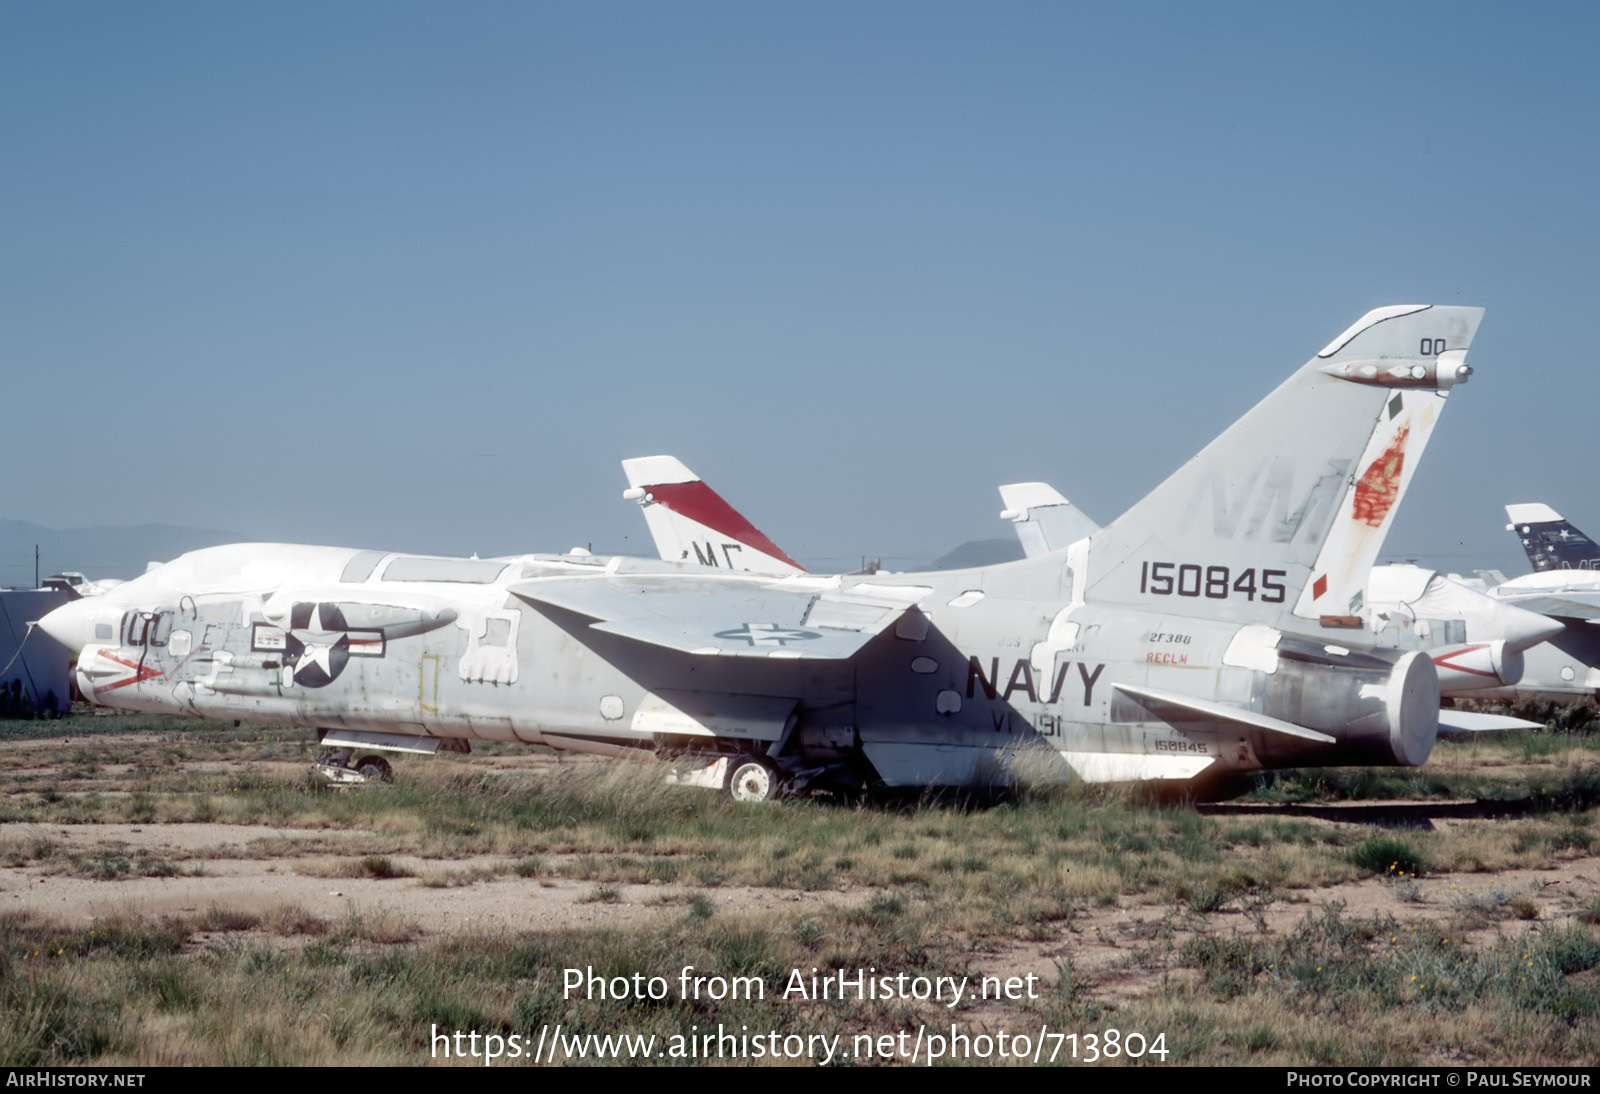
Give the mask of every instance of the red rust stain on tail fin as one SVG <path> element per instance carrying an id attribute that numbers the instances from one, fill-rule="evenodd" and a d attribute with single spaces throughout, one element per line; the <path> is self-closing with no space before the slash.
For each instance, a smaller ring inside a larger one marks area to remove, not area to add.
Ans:
<path id="1" fill-rule="evenodd" d="M 1353 518 L 1374 528 L 1380 527 L 1397 500 L 1404 463 L 1406 441 L 1410 430 L 1408 426 L 1399 431 L 1387 449 L 1375 459 L 1355 485 L 1353 508 Z"/>

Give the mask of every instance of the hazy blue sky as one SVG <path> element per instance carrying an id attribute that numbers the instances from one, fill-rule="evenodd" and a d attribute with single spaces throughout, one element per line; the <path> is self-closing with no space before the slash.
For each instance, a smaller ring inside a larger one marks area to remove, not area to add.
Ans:
<path id="1" fill-rule="evenodd" d="M 459 553 L 594 548 L 648 552 L 648 540 L 616 461 L 664 451 L 683 457 L 791 554 L 824 570 L 867 555 L 927 559 L 966 539 L 1002 535 L 998 482 L 1048 479 L 1102 521 L 1119 514 L 1368 308 L 1389 303 L 1478 303 L 1489 310 L 1470 359 L 1479 372 L 1452 400 L 1391 538 L 1389 555 L 1525 569 L 1500 510 L 1505 501 L 1543 500 L 1600 533 L 1593 471 L 1598 215 L 1596 7 L 1591 4 L 546 3 L 4 3 L 0 3 L 0 325 L 6 414 L 4 515 L 58 527 L 159 520 L 265 538 Z"/>

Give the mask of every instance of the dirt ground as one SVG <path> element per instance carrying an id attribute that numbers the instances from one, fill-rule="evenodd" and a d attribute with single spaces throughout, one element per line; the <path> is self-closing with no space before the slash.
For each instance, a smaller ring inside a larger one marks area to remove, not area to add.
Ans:
<path id="1" fill-rule="evenodd" d="M 617 898 L 595 901 L 597 884 L 554 877 L 527 878 L 498 876 L 465 884 L 428 884 L 428 876 L 442 873 L 440 863 L 406 855 L 383 856 L 398 870 L 415 876 L 387 878 L 345 878 L 332 872 L 366 849 L 375 832 L 191 824 L 85 825 L 15 824 L 0 828 L 0 838 L 25 842 L 48 840 L 69 854 L 128 857 L 144 853 L 200 869 L 200 876 L 130 877 L 105 880 L 60 875 L 50 863 L 0 871 L 0 908 L 37 913 L 55 923 L 84 924 L 129 913 L 150 916 L 203 913 L 212 909 L 260 913 L 275 906 L 295 906 L 319 918 L 335 920 L 350 915 L 397 918 L 426 934 L 441 934 L 465 928 L 516 930 L 629 925 L 655 915 L 679 913 L 690 895 L 705 892 L 717 905 L 744 911 L 852 906 L 866 899 L 866 892 L 806 892 L 736 887 L 702 888 L 660 885 L 612 885 Z M 449 874 L 464 876 L 510 873 L 514 860 L 501 856 L 468 856 L 450 861 Z M 566 856 L 550 855 L 545 860 L 557 868 Z"/>
<path id="2" fill-rule="evenodd" d="M 12 823 L 0 825 L 0 851 L 51 844 L 49 856 L 15 855 L 23 863 L 0 869 L 0 911 L 33 914 L 50 923 L 84 926 L 121 918 L 234 914 L 270 918 L 275 909 L 333 922 L 353 917 L 388 924 L 395 935 L 418 940 L 457 932 L 633 926 L 680 915 L 691 900 L 710 900 L 720 913 L 816 912 L 825 918 L 867 904 L 875 892 L 862 886 L 812 890 L 652 883 L 603 885 L 562 876 L 567 855 L 545 854 L 536 876 L 519 877 L 514 859 L 499 855 L 464 855 L 444 861 L 406 854 L 382 831 L 209 823 Z M 1076 910 L 1065 935 L 1038 942 L 1019 937 L 971 954 L 971 967 L 982 975 L 1024 976 L 1067 963 L 1103 998 L 1132 999 L 1158 989 L 1184 942 L 1201 930 L 1282 935 L 1307 916 L 1338 906 L 1347 918 L 1393 917 L 1398 931 L 1458 921 L 1463 907 L 1500 905 L 1519 897 L 1523 920 L 1561 923 L 1600 893 L 1600 855 L 1556 859 L 1535 868 L 1434 875 L 1399 884 L 1381 877 L 1280 892 L 1271 904 L 1246 910 L 1230 905 L 1202 917 L 1171 903 L 1132 898 Z M 1221 806 L 1218 811 L 1290 816 L 1315 825 L 1371 824 L 1377 812 L 1400 823 L 1438 829 L 1466 823 L 1462 803 L 1393 803 L 1348 806 Z M 13 742 L 0 755 L 0 774 L 19 779 L 60 773 L 63 757 L 80 746 L 103 758 L 125 747 L 152 756 L 150 734 Z M 225 780 L 243 764 L 268 777 L 301 778 L 304 761 L 220 758 L 213 754 L 166 761 L 167 768 Z M 469 762 L 478 768 L 534 770 L 601 761 L 544 756 L 521 750 L 508 755 L 474 755 Z M 84 862 L 162 862 L 164 876 L 145 876 L 140 869 L 86 871 Z M 108 758 L 96 761 L 94 778 L 106 795 L 129 766 Z M 352 876 L 354 863 L 381 855 L 393 877 Z M 1516 920 L 1503 916 L 1461 939 L 1478 942 Z"/>
<path id="3" fill-rule="evenodd" d="M 696 894 L 713 901 L 719 911 L 751 913 L 814 910 L 824 915 L 864 904 L 873 893 L 863 888 L 809 891 L 733 886 L 712 887 L 617 883 L 601 900 L 597 884 L 554 876 L 517 877 L 505 856 L 469 856 L 450 860 L 448 885 L 440 882 L 440 863 L 402 854 L 384 855 L 402 877 L 340 877 L 337 871 L 384 842 L 380 832 L 191 823 L 73 825 L 16 823 L 0 827 L 0 841 L 24 845 L 48 840 L 60 850 L 47 861 L 0 870 L 0 909 L 37 914 L 50 922 L 85 926 L 121 917 L 242 913 L 270 917 L 275 910 L 296 910 L 330 922 L 357 916 L 417 939 L 456 932 L 629 926 L 678 915 Z M 1600 890 L 1600 857 L 1590 855 L 1541 868 L 1425 877 L 1407 885 L 1402 898 L 1394 882 L 1371 878 L 1292 894 L 1253 914 L 1225 909 L 1205 918 L 1204 928 L 1224 932 L 1282 934 L 1306 916 L 1337 905 L 1351 918 L 1392 915 L 1399 930 L 1443 924 L 1472 902 L 1495 903 L 1516 895 L 1531 898 L 1542 922 L 1559 922 Z M 1026 976 L 1065 960 L 1105 998 L 1135 998 L 1159 987 L 1167 964 L 1157 955 L 1177 951 L 1203 924 L 1164 905 L 1124 900 L 1113 906 L 1087 908 L 1074 917 L 1068 939 L 1043 943 L 1020 940 L 972 956 L 973 969 L 985 975 Z M 129 859 L 144 854 L 194 872 L 193 876 L 93 878 L 64 875 L 57 860 L 72 855 Z M 1470 944 L 1494 933 L 1487 926 L 1462 938 Z M 548 855 L 551 874 L 558 874 L 564 856 Z"/>

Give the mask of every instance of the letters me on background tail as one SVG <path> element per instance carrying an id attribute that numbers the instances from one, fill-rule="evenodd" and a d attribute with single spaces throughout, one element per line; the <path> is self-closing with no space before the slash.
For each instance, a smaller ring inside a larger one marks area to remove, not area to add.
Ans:
<path id="1" fill-rule="evenodd" d="M 621 461 L 630 485 L 623 498 L 639 502 L 661 559 L 694 562 L 709 567 L 776 576 L 787 576 L 807 572 L 680 461 L 672 456 L 651 456 Z"/>
<path id="2" fill-rule="evenodd" d="M 1294 618 L 1343 627 L 1362 611 L 1365 582 L 1451 388 L 1471 375 L 1464 358 L 1483 314 L 1479 308 L 1422 305 L 1380 307 L 1361 318 L 1181 469 L 1089 542 L 1084 600 L 1132 605 L 1175 615 L 1195 615 L 1294 628 Z"/>

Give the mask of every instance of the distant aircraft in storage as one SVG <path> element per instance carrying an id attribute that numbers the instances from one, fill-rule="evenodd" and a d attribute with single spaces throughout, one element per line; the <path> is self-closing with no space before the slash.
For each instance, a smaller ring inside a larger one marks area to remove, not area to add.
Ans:
<path id="1" fill-rule="evenodd" d="M 1507 504 L 1508 530 L 1517 534 L 1535 572 L 1493 584 L 1486 593 L 1499 604 L 1541 614 L 1554 630 L 1547 640 L 1526 651 L 1524 672 L 1519 679 L 1490 693 L 1505 698 L 1533 697 L 1564 702 L 1600 698 L 1600 546 L 1547 505 L 1539 503 Z"/>
<path id="2" fill-rule="evenodd" d="M 1505 508 L 1509 521 L 1507 530 L 1516 533 L 1536 573 L 1558 570 L 1583 570 L 1600 571 L 1600 546 L 1549 506 L 1542 503 L 1509 504 Z"/>
<path id="3" fill-rule="evenodd" d="M 1267 768 L 1332 764 L 1416 765 L 1427 759 L 1440 724 L 1438 677 L 1426 654 L 1367 647 L 1358 615 L 1364 581 L 1451 389 L 1471 375 L 1464 361 L 1481 309 L 1400 305 L 1368 313 L 1121 518 L 1068 548 L 1001 566 L 937 573 L 821 576 L 712 570 L 697 563 L 558 555 L 459 560 L 298 545 L 236 545 L 193 552 L 105 594 L 56 609 L 40 625 L 77 653 L 81 691 L 102 705 L 304 725 L 318 729 L 338 771 L 384 776 L 383 751 L 468 750 L 470 740 L 509 740 L 618 754 L 648 751 L 695 759 L 701 775 L 748 799 L 813 785 L 983 786 L 1027 778 L 1173 781 Z"/>

